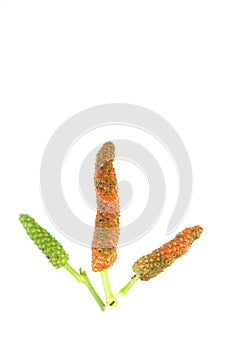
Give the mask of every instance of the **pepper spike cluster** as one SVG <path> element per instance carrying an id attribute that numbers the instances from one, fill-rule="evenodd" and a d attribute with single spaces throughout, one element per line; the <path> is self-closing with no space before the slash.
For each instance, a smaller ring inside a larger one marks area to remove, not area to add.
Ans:
<path id="1" fill-rule="evenodd" d="M 62 246 L 48 231 L 43 228 L 30 216 L 26 214 L 21 214 L 19 218 L 20 221 L 24 227 L 28 235 L 37 246 L 45 255 L 49 260 L 52 265 L 56 268 L 63 267 L 68 261 L 69 257 Z"/>
<path id="2" fill-rule="evenodd" d="M 95 227 L 92 245 L 92 269 L 96 272 L 108 268 L 113 265 L 117 257 L 117 247 L 120 231 L 119 224 L 120 208 L 118 191 L 118 187 L 115 170 L 113 166 L 113 162 L 115 157 L 115 145 L 111 142 L 106 142 L 100 149 L 97 154 L 96 159 L 94 180 L 95 182 L 97 205 L 97 212 L 95 222 Z"/>
<path id="3" fill-rule="evenodd" d="M 151 253 L 142 257 L 133 264 L 133 270 L 140 279 L 144 281 L 147 281 L 156 276 L 160 273 L 164 271 L 164 269 L 171 265 L 175 260 L 185 254 L 189 249 L 194 241 L 199 238 L 203 230 L 199 225 L 189 228 L 187 228 L 181 232 L 176 235 L 174 239 L 155 250 Z"/>

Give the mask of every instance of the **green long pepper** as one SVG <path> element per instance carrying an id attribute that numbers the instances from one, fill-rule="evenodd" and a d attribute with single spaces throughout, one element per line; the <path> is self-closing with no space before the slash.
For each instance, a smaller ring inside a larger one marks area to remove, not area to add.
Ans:
<path id="1" fill-rule="evenodd" d="M 92 285 L 85 271 L 80 270 L 80 273 L 74 270 L 68 263 L 69 257 L 62 246 L 48 231 L 43 228 L 30 216 L 26 214 L 20 214 L 19 219 L 26 231 L 28 235 L 38 248 L 43 252 L 50 262 L 56 269 L 63 267 L 80 283 L 85 284 L 103 312 L 105 309 L 105 305 L 101 299 Z"/>
<path id="2" fill-rule="evenodd" d="M 65 266 L 69 259 L 69 257 L 62 246 L 48 231 L 43 228 L 30 216 L 26 214 L 21 214 L 19 218 L 20 221 L 24 227 L 28 235 L 37 246 L 45 255 L 53 266 L 58 269 L 59 268 Z"/>

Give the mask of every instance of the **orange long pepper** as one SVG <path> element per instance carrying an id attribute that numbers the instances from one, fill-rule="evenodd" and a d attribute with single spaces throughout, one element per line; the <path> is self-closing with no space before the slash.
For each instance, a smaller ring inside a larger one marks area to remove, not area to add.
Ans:
<path id="1" fill-rule="evenodd" d="M 94 180 L 95 181 L 97 204 L 97 210 L 94 234 L 92 244 L 92 269 L 96 272 L 108 268 L 113 265 L 117 257 L 117 247 L 120 231 L 119 224 L 120 208 L 118 190 L 118 186 L 114 166 L 113 168 L 113 163 L 115 156 L 115 145 L 111 142 L 106 142 L 101 148 L 97 154 L 96 159 Z"/>
<path id="2" fill-rule="evenodd" d="M 192 227 L 184 229 L 184 230 L 176 235 L 174 239 L 163 245 L 159 248 L 153 251 L 153 252 L 142 257 L 135 262 L 133 266 L 133 270 L 136 274 L 141 280 L 146 281 L 156 276 L 160 273 L 164 271 L 164 269 L 171 265 L 175 260 L 185 254 L 189 249 L 194 241 L 199 238 L 203 230 L 201 226 L 197 225 L 197 226 Z"/>

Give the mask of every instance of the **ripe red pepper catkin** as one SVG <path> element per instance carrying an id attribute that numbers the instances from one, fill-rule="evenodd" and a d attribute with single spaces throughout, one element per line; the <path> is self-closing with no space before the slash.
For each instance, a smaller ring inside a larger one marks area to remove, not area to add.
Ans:
<path id="1" fill-rule="evenodd" d="M 113 164 L 115 156 L 115 145 L 111 142 L 106 142 L 101 148 L 97 154 L 95 168 L 95 175 L 94 177 L 95 181 L 97 204 L 97 211 L 94 234 L 92 244 L 92 269 L 96 272 L 108 268 L 113 265 L 117 257 L 117 252 L 116 247 L 117 247 L 120 230 L 119 226 L 120 206 L 119 204 L 118 187 L 115 171 Z"/>
<path id="2" fill-rule="evenodd" d="M 133 271 L 138 275 L 141 280 L 146 281 L 156 276 L 160 273 L 164 271 L 165 268 L 169 266 L 178 258 L 185 254 L 196 239 L 199 238 L 203 230 L 201 226 L 194 226 L 196 227 L 187 228 L 181 232 L 176 235 L 174 239 L 155 250 L 151 253 L 142 257 L 134 263 L 133 267 Z"/>

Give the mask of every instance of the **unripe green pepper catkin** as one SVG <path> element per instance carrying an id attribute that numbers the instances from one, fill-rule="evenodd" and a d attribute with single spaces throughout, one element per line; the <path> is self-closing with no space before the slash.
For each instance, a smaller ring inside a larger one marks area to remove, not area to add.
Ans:
<path id="1" fill-rule="evenodd" d="M 151 253 L 142 257 L 133 264 L 133 270 L 140 279 L 144 281 L 147 281 L 156 276 L 160 273 L 164 271 L 164 269 L 171 265 L 175 260 L 185 254 L 188 250 L 194 241 L 199 238 L 203 230 L 199 225 L 193 227 L 187 228 L 181 232 L 176 235 L 174 239 L 155 250 Z"/>
<path id="2" fill-rule="evenodd" d="M 20 221 L 24 227 L 28 235 L 37 246 L 45 255 L 49 260 L 52 265 L 56 268 L 59 268 L 65 265 L 68 261 L 69 257 L 60 243 L 46 230 L 39 225 L 33 218 L 26 214 L 22 214 L 18 217 Z"/>

